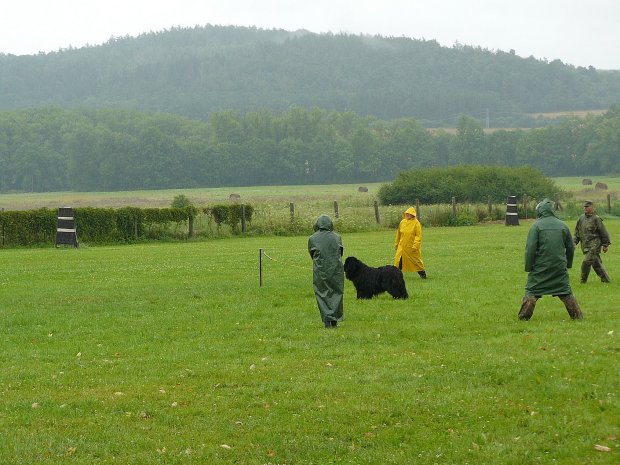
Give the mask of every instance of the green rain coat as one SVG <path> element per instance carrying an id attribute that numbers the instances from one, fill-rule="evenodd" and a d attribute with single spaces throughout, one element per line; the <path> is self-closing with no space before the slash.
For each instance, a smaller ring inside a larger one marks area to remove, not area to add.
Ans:
<path id="1" fill-rule="evenodd" d="M 333 232 L 333 223 L 329 216 L 321 215 L 314 226 L 315 233 L 308 239 L 308 250 L 313 261 L 313 284 L 318 307 L 323 321 L 339 321 L 343 319 L 344 273 L 342 258 L 343 250 L 341 238 L 337 233 Z"/>
<path id="2" fill-rule="evenodd" d="M 537 296 L 548 295 L 560 296 L 572 294 L 567 269 L 572 267 L 574 252 L 575 247 L 568 226 L 554 215 L 552 201 L 545 199 L 536 206 L 537 218 L 531 227 L 528 234 L 525 251 L 525 271 L 529 272 L 528 278 L 525 289 L 527 295 Z"/>

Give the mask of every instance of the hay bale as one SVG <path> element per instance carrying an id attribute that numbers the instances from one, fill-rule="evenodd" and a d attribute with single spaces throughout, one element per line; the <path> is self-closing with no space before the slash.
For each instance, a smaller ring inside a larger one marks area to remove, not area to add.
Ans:
<path id="1" fill-rule="evenodd" d="M 582 179 L 582 185 L 592 185 L 592 180 L 587 178 L 583 178 L 585 179 Z"/>
<path id="2" fill-rule="evenodd" d="M 608 188 L 608 187 L 605 183 L 599 182 L 597 182 L 595 186 L 595 189 L 602 190 L 607 190 Z"/>
<path id="3" fill-rule="evenodd" d="M 231 193 L 229 196 L 229 200 L 233 201 L 237 201 L 240 200 L 240 195 L 236 193 Z"/>
<path id="4" fill-rule="evenodd" d="M 358 188 L 358 192 L 368 192 L 368 188 L 364 186 L 359 186 Z"/>

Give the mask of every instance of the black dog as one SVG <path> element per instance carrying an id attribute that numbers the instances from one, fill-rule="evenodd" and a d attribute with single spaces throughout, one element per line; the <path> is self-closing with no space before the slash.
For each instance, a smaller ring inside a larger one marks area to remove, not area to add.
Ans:
<path id="1" fill-rule="evenodd" d="M 402 271 L 395 266 L 389 265 L 376 268 L 368 266 L 356 258 L 351 256 L 346 258 L 344 265 L 344 269 L 346 278 L 352 281 L 357 292 L 357 299 L 369 299 L 384 292 L 388 292 L 394 299 L 407 299 L 408 295 L 405 284 Z"/>

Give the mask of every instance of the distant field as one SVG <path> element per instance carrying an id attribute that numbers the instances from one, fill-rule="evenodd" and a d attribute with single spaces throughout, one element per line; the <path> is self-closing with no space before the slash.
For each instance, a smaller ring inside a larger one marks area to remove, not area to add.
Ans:
<path id="1" fill-rule="evenodd" d="M 294 202 L 302 199 L 306 201 L 319 200 L 340 200 L 344 199 L 365 201 L 375 198 L 378 190 L 382 183 L 363 184 L 368 188 L 368 192 L 362 193 L 358 192 L 359 184 L 325 185 L 279 186 L 235 187 L 187 189 L 131 191 L 113 192 L 69 192 L 0 194 L 0 207 L 9 210 L 26 210 L 46 207 L 54 209 L 61 206 L 82 207 L 120 207 L 124 206 L 147 207 L 169 207 L 175 196 L 182 194 L 186 196 L 196 205 L 205 205 L 224 202 L 228 202 L 230 194 L 235 193 L 241 195 L 241 201 L 259 201 L 267 203 L 271 201 L 283 201 Z"/>
<path id="2" fill-rule="evenodd" d="M 262 203 L 281 202 L 343 201 L 362 204 L 372 204 L 382 183 L 362 184 L 369 189 L 366 193 L 357 192 L 361 184 L 282 186 L 267 186 L 156 190 L 109 192 L 68 192 L 0 194 L 0 208 L 7 210 L 25 210 L 45 207 L 53 209 L 63 206 L 82 207 L 120 207 L 124 206 L 147 207 L 169 207 L 176 195 L 184 194 L 196 205 L 206 205 L 229 201 L 229 194 L 236 193 L 241 196 L 241 201 L 258 202 Z M 600 191 L 591 186 L 582 186 L 582 177 L 571 177 L 553 178 L 559 186 L 573 193 L 576 199 L 591 198 L 596 201 L 604 201 L 608 192 L 616 199 L 620 198 L 620 177 L 596 176 L 583 176 L 592 179 L 593 183 L 602 182 L 608 185 L 609 191 Z"/>
<path id="3" fill-rule="evenodd" d="M 529 116 L 534 117 L 546 118 L 551 119 L 556 119 L 562 117 L 572 117 L 570 116 L 579 117 L 584 117 L 588 115 L 598 115 L 605 114 L 609 109 L 594 109 L 592 110 L 588 110 L 568 111 L 558 112 L 536 113 L 530 113 Z"/>
<path id="4" fill-rule="evenodd" d="M 570 177 L 554 178 L 554 181 L 562 188 L 572 193 L 576 200 L 581 200 L 588 199 L 600 204 L 606 203 L 607 195 L 610 194 L 612 200 L 616 200 L 620 199 L 620 176 L 613 177 L 605 176 L 585 176 L 583 177 Z M 607 191 L 594 188 L 597 182 L 605 183 L 608 187 Z M 583 185 L 582 182 L 584 178 L 592 179 L 592 185 Z"/>

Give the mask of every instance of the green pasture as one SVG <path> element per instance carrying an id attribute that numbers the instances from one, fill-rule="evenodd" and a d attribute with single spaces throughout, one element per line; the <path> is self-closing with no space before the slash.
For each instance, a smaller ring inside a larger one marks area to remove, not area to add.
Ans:
<path id="1" fill-rule="evenodd" d="M 587 285 L 578 284 L 579 252 L 571 275 L 574 291 L 585 315 L 584 321 L 571 321 L 558 298 L 543 297 L 529 323 L 516 319 L 526 278 L 523 268 L 523 252 L 529 221 L 513 228 L 500 225 L 425 229 L 423 252 L 429 277 L 425 282 L 412 273 L 405 276 L 411 299 L 398 302 L 385 295 L 369 301 L 356 301 L 351 283 L 346 283 L 345 320 L 336 330 L 323 329 L 312 291 L 312 273 L 306 237 L 246 237 L 197 242 L 104 247 L 17 249 L 0 250 L 0 464 L 15 464 L 611 464 L 620 464 L 620 375 L 620 286 L 620 220 L 605 221 L 614 242 L 604 260 L 613 282 L 606 285 L 593 278 Z M 393 251 L 393 230 L 342 234 L 346 255 L 354 255 L 372 265 L 390 263 Z M 259 287 L 259 249 L 263 249 L 263 285 Z"/>
<path id="2" fill-rule="evenodd" d="M 0 193 L 0 207 L 9 210 L 26 210 L 46 207 L 52 209 L 62 206 L 81 207 L 121 207 L 125 206 L 142 207 L 169 207 L 176 195 L 185 195 L 195 205 L 199 206 L 227 202 L 231 194 L 239 194 L 242 202 L 259 202 L 263 204 L 324 200 L 366 201 L 375 199 L 381 183 L 362 184 L 368 188 L 368 192 L 358 192 L 359 184 L 316 185 L 276 186 L 232 187 L 181 189 L 129 191 L 109 192 L 55 192 L 33 193 Z"/>

